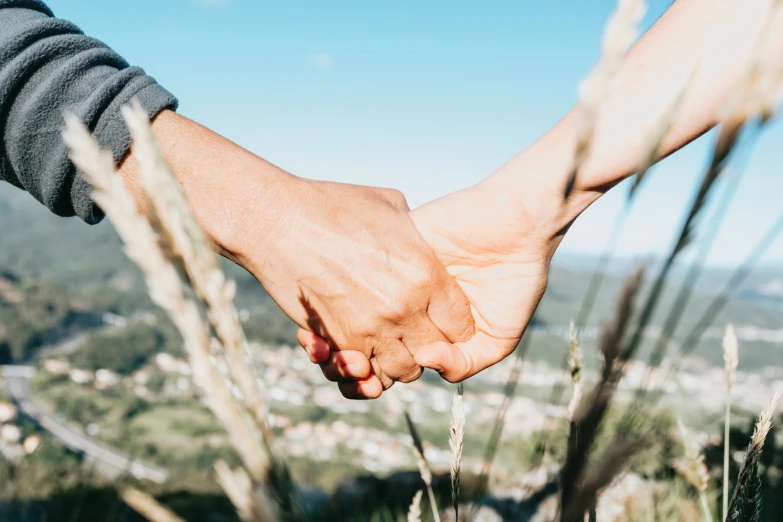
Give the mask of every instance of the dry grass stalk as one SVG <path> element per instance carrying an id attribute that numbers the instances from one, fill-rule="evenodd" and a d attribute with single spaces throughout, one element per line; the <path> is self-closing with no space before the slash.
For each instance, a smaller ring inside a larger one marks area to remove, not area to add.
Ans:
<path id="1" fill-rule="evenodd" d="M 656 306 L 665 281 L 676 257 L 694 240 L 694 230 L 699 216 L 706 205 L 710 193 L 716 182 L 726 168 L 731 153 L 739 143 L 739 138 L 746 121 L 751 118 L 763 116 L 764 107 L 759 100 L 759 78 L 767 74 L 768 63 L 759 57 L 766 55 L 765 42 L 774 41 L 772 24 L 768 21 L 762 30 L 747 72 L 722 111 L 721 124 L 710 162 L 703 176 L 701 184 L 671 252 L 663 264 L 641 313 L 637 326 L 628 345 L 629 352 L 633 354 L 638 347 L 645 328 Z M 661 338 L 660 344 L 664 348 L 669 332 Z M 684 294 L 676 300 L 682 304 L 688 295 Z M 676 320 L 671 320 L 672 325 L 676 325 Z M 766 120 L 762 117 L 762 125 Z"/>
<path id="2" fill-rule="evenodd" d="M 145 276 L 150 296 L 156 304 L 165 310 L 183 337 L 196 382 L 210 393 L 212 401 L 208 401 L 213 412 L 230 434 L 233 443 L 248 469 L 258 478 L 262 478 L 267 465 L 267 461 L 223 377 L 212 363 L 207 326 L 203 322 L 196 303 L 185 298 L 183 286 L 176 269 L 165 257 L 159 243 L 159 239 L 146 220 L 137 211 L 135 203 L 127 191 L 122 178 L 116 171 L 111 153 L 103 151 L 81 122 L 75 116 L 66 116 L 67 129 L 64 134 L 64 139 L 70 150 L 70 158 L 94 187 L 93 198 L 114 225 L 125 245 L 125 252 L 141 269 Z"/>
<path id="3" fill-rule="evenodd" d="M 695 228 L 699 218 L 706 205 L 717 180 L 726 167 L 729 154 L 737 142 L 739 126 L 736 133 L 730 136 L 725 135 L 726 126 L 722 126 L 717 142 L 714 148 L 709 166 L 703 175 L 701 183 L 671 250 L 661 266 L 638 318 L 633 333 L 624 349 L 629 359 L 634 355 L 640 344 L 647 326 L 652 317 L 665 286 L 669 274 L 677 258 L 693 241 L 695 237 Z M 654 351 L 655 360 L 662 359 L 668 338 L 679 320 L 679 315 L 671 316 L 672 320 L 666 322 L 664 334 L 660 336 L 658 344 Z M 682 307 L 690 293 L 681 292 L 676 301 L 674 307 Z"/>
<path id="4" fill-rule="evenodd" d="M 776 392 L 757 420 L 752 438 L 747 450 L 728 509 L 728 520 L 740 522 L 748 522 L 760 520 L 761 508 L 761 482 L 759 472 L 760 459 L 765 441 L 771 427 L 772 416 L 777 410 L 780 393 Z"/>
<path id="5" fill-rule="evenodd" d="M 765 18 L 764 24 L 760 29 L 753 53 L 748 62 L 746 71 L 723 110 L 722 119 L 732 126 L 741 125 L 744 121 L 757 117 L 764 123 L 775 114 L 780 100 L 783 77 L 783 46 L 779 36 L 783 30 L 783 2 L 776 0 Z"/>
<path id="6" fill-rule="evenodd" d="M 569 330 L 568 362 L 573 392 L 571 400 L 568 406 L 568 417 L 571 421 L 582 396 L 582 382 L 583 359 L 581 349 L 581 344 L 573 321 L 571 320 Z"/>
<path id="7" fill-rule="evenodd" d="M 762 258 L 768 249 L 772 245 L 783 230 L 783 214 L 781 214 L 760 239 L 739 267 L 734 271 L 724 287 L 709 304 L 699 319 L 682 342 L 682 348 L 677 365 L 672 367 L 672 372 L 676 371 L 682 358 L 690 353 L 697 347 L 703 333 L 711 324 L 713 320 L 721 311 L 754 268 L 757 261 Z"/>
<path id="8" fill-rule="evenodd" d="M 780 392 L 775 392 L 767 405 L 762 411 L 755 425 L 754 432 L 752 436 L 749 450 L 753 454 L 757 456 L 761 453 L 767 436 L 771 428 L 772 416 L 776 411 L 780 396 Z"/>
<path id="9" fill-rule="evenodd" d="M 682 461 L 678 461 L 673 464 L 675 468 L 698 493 L 702 509 L 706 522 L 712 522 L 712 517 L 706 495 L 710 480 L 709 473 L 705 464 L 705 459 L 691 439 L 690 435 L 682 422 L 678 418 L 678 426 L 685 451 L 685 457 Z"/>
<path id="10" fill-rule="evenodd" d="M 459 498 L 460 486 L 461 464 L 464 442 L 465 413 L 463 397 L 464 389 L 464 385 L 460 383 L 452 403 L 452 416 L 450 426 L 449 444 L 450 450 L 450 463 L 451 485 L 452 501 L 455 514 L 455 520 L 459 520 Z"/>
<path id="11" fill-rule="evenodd" d="M 268 483 L 285 512 L 294 512 L 294 493 L 286 468 L 275 459 L 270 467 L 271 450 L 268 443 L 264 452 L 255 428 L 244 414 L 247 409 L 245 403 L 238 403 L 232 391 L 234 386 L 228 382 L 215 363 L 209 337 L 209 329 L 202 319 L 198 305 L 193 301 L 185 297 L 185 289 L 177 269 L 164 253 L 176 250 L 167 234 L 157 235 L 145 218 L 138 213 L 135 203 L 126 190 L 121 176 L 117 173 L 110 153 L 102 151 L 84 126 L 74 117 L 67 117 L 67 130 L 64 137 L 71 151 L 71 158 L 95 188 L 93 198 L 104 210 L 123 240 L 127 254 L 143 270 L 152 300 L 165 310 L 184 339 L 195 382 L 206 391 L 205 401 L 213 413 L 223 425 L 246 468 L 259 483 Z M 160 217 L 154 221 L 160 223 Z"/>
<path id="12" fill-rule="evenodd" d="M 488 486 L 489 478 L 494 460 L 505 425 L 506 416 L 520 380 L 524 360 L 531 343 L 534 331 L 530 326 L 522 338 L 519 345 L 516 349 L 513 367 L 505 384 L 503 401 L 497 411 L 487 446 L 484 454 L 481 473 L 479 479 L 479 493 L 485 492 Z"/>
<path id="13" fill-rule="evenodd" d="M 738 365 L 738 341 L 735 330 L 732 324 L 728 324 L 726 328 L 722 343 L 725 368 L 727 390 L 732 388 L 736 378 L 736 372 Z"/>
<path id="14" fill-rule="evenodd" d="M 134 488 L 130 487 L 122 491 L 121 496 L 125 502 L 137 512 L 151 522 L 184 522 L 183 520 L 167 508 L 158 503 L 153 497 Z"/>
<path id="15" fill-rule="evenodd" d="M 232 374 L 243 396 L 244 403 L 258 425 L 266 430 L 266 410 L 256 379 L 251 375 L 247 358 L 248 344 L 233 301 L 235 290 L 234 281 L 227 281 L 219 265 L 218 259 L 192 212 L 182 191 L 160 151 L 144 111 L 136 101 L 132 107 L 123 107 L 122 112 L 133 139 L 133 146 L 139 167 L 140 181 L 152 204 L 158 219 L 158 224 L 167 237 L 178 262 L 183 267 L 197 294 L 207 307 L 209 318 L 214 327 L 230 365 Z"/>
<path id="16" fill-rule="evenodd" d="M 407 522 L 421 522 L 421 502 L 424 490 L 419 490 L 414 496 L 410 505 L 407 516 Z"/>
<path id="17" fill-rule="evenodd" d="M 595 495 L 602 485 L 600 480 L 612 471 L 615 458 L 608 454 L 590 469 L 588 465 L 589 453 L 603 419 L 616 390 L 617 384 L 621 377 L 626 354 L 622 349 L 624 335 L 634 311 L 634 304 L 643 280 L 643 272 L 639 270 L 627 280 L 620 297 L 614 322 L 603 327 L 600 343 L 603 355 L 603 366 L 599 381 L 588 400 L 581 400 L 570 425 L 566 458 L 561 474 L 561 513 L 571 518 L 562 518 L 561 522 L 572 522 L 584 516 L 585 511 L 595 503 Z M 613 447 L 617 451 L 630 449 L 630 442 L 620 441 Z"/>
<path id="18" fill-rule="evenodd" d="M 738 341 L 733 327 L 730 323 L 726 329 L 723 341 L 723 353 L 725 365 L 726 383 L 726 389 L 724 415 L 724 449 L 723 472 L 723 495 L 722 508 L 723 520 L 726 520 L 728 513 L 729 464 L 730 442 L 731 393 L 732 388 L 736 377 L 736 372 L 738 364 Z"/>
<path id="19" fill-rule="evenodd" d="M 561 522 L 583 522 L 585 514 L 595 509 L 600 491 L 609 486 L 616 477 L 622 472 L 641 445 L 641 441 L 637 439 L 630 439 L 616 442 L 584 470 L 579 486 L 574 492 L 573 496 L 568 503 L 561 508 Z"/>
<path id="20" fill-rule="evenodd" d="M 439 511 L 432 487 L 432 473 L 424 453 L 423 443 L 416 427 L 407 411 L 404 414 L 404 415 L 412 440 L 412 445 L 416 461 L 421 477 L 426 487 L 431 506 L 432 513 L 435 521 L 440 522 Z"/>
<path id="21" fill-rule="evenodd" d="M 278 518 L 272 511 L 271 507 L 263 491 L 259 488 L 255 488 L 253 483 L 248 474 L 241 468 L 233 470 L 224 460 L 217 460 L 214 465 L 218 482 L 234 506 L 240 518 L 245 522 L 277 522 Z"/>
<path id="22" fill-rule="evenodd" d="M 497 411 L 483 457 L 482 467 L 478 480 L 477 497 L 481 497 L 489 489 L 489 481 L 494 461 L 504 429 L 506 417 L 510 404 L 516 392 L 520 379 L 524 360 L 531 345 L 534 332 L 533 327 L 528 327 L 515 351 L 515 356 L 512 369 L 505 384 L 503 401 Z M 466 520 L 473 520 L 478 512 L 478 505 L 472 504 L 468 509 Z M 536 317 L 534 313 L 529 324 L 532 325 Z"/>
<path id="23" fill-rule="evenodd" d="M 210 244 L 196 220 L 178 184 L 160 151 L 145 113 L 135 102 L 133 108 L 123 107 L 123 113 L 133 138 L 134 155 L 139 164 L 140 180 L 154 213 L 155 222 L 162 232 L 161 237 L 194 290 L 206 307 L 208 316 L 219 338 L 218 346 L 227 359 L 230 379 L 239 389 L 241 397 L 240 405 L 247 411 L 261 435 L 269 463 L 263 470 L 249 470 L 255 475 L 260 472 L 265 477 L 261 482 L 268 482 L 278 501 L 286 512 L 293 512 L 296 502 L 295 494 L 288 470 L 274 445 L 272 433 L 266 422 L 266 407 L 257 379 L 252 375 L 248 358 L 248 344 L 234 304 L 235 283 L 226 280 Z"/>
<path id="24" fill-rule="evenodd" d="M 738 146 L 740 137 L 749 119 L 759 118 L 760 123 L 756 130 L 760 129 L 773 113 L 777 102 L 771 105 L 768 101 L 771 83 L 783 88 L 783 49 L 779 49 L 778 29 L 783 30 L 783 2 L 776 3 L 774 16 L 768 17 L 761 31 L 747 69 L 721 112 L 721 124 L 710 164 L 704 175 L 701 185 L 671 256 L 675 256 L 694 240 L 694 225 L 714 184 L 726 169 L 730 155 Z M 691 286 L 683 285 L 678 293 L 650 359 L 650 367 L 658 366 L 663 359 L 666 349 L 691 295 Z M 706 236 L 697 258 L 692 263 L 687 279 L 693 281 L 697 279 L 701 270 L 701 266 L 720 225 L 713 223 L 711 233 Z M 719 208 L 723 208 L 719 215 L 724 215 L 733 191 L 728 190 Z M 656 283 L 648 301 L 653 307 L 661 287 Z M 670 266 L 670 260 L 664 263 L 659 280 L 665 278 Z M 646 323 L 652 309 L 646 306 L 640 324 Z M 693 341 L 693 332 L 682 346 L 684 351 Z M 630 350 L 635 350 L 639 337 L 636 333 Z M 701 335 L 701 321 L 694 331 Z"/>
<path id="25" fill-rule="evenodd" d="M 582 115 L 577 137 L 573 166 L 565 188 L 565 197 L 569 195 L 574 186 L 579 169 L 588 155 L 594 131 L 603 105 L 609 96 L 621 66 L 626 51 L 639 35 L 639 23 L 646 10 L 646 2 L 642 0 L 619 0 L 616 8 L 607 22 L 602 41 L 602 54 L 598 64 L 581 84 L 579 90 Z"/>
<path id="26" fill-rule="evenodd" d="M 650 169 L 657 161 L 662 144 L 674 124 L 679 113 L 687 93 L 698 70 L 698 63 L 692 70 L 687 79 L 681 86 L 679 91 L 672 101 L 659 118 L 649 137 L 646 142 L 647 147 L 637 170 L 637 174 L 632 181 L 628 196 L 629 200 L 633 197 Z"/>

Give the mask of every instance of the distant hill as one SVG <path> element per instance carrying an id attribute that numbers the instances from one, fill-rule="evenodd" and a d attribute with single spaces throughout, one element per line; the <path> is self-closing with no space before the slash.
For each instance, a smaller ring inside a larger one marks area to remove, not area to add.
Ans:
<path id="1" fill-rule="evenodd" d="M 142 308 L 152 308 L 139 273 L 123 254 L 120 242 L 110 225 L 106 223 L 91 227 L 76 219 L 63 219 L 52 215 L 30 196 L 4 183 L 0 183 L 0 268 L 27 279 L 47 281 L 65 288 L 76 298 L 84 300 L 96 310 L 127 314 Z M 738 296 L 730 302 L 716 322 L 721 327 L 727 322 L 767 329 L 783 329 L 783 267 L 765 266 L 754 272 Z M 542 325 L 565 326 L 577 314 L 597 258 L 585 256 L 565 256 L 558 254 L 550 273 L 550 285 L 539 308 L 538 319 Z M 226 261 L 224 268 L 238 283 L 238 305 L 253 311 L 252 319 L 245 323 L 251 337 L 273 342 L 294 343 L 295 328 L 256 281 L 242 269 Z M 697 320 L 715 293 L 719 291 L 732 272 L 725 269 L 708 269 L 702 276 L 689 306 L 682 318 L 680 335 Z M 615 300 L 622 286 L 623 277 L 633 266 L 633 260 L 618 259 L 609 266 L 612 271 L 606 279 L 589 322 L 593 326 L 613 315 Z M 766 341 L 747 345 L 755 364 L 783 364 L 783 347 Z M 676 271 L 653 323 L 660 324 L 682 279 L 683 270 L 680 266 Z M 699 352 L 715 364 L 720 364 L 719 342 L 711 339 L 704 343 Z M 542 340 L 541 357 L 549 357 L 550 346 Z"/>

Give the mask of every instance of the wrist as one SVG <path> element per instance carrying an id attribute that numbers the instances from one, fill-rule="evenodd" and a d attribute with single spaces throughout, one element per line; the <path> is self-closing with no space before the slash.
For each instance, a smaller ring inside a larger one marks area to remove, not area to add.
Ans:
<path id="1" fill-rule="evenodd" d="M 258 249 L 267 238 L 274 238 L 274 233 L 269 233 L 284 212 L 284 206 L 300 180 L 204 127 L 171 111 L 163 111 L 153 120 L 152 127 L 162 152 L 173 172 L 197 220 L 217 252 L 243 266 L 250 254 L 251 245 Z M 149 214 L 146 198 L 139 184 L 136 162 L 131 152 L 121 163 L 120 171 L 141 212 Z"/>
<path id="2" fill-rule="evenodd" d="M 211 203 L 198 216 L 205 231 L 218 253 L 253 273 L 257 270 L 250 263 L 258 258 L 258 251 L 269 253 L 285 227 L 281 224 L 291 213 L 291 202 L 297 199 L 296 193 L 301 192 L 302 180 L 276 167 L 257 157 L 253 157 L 253 161 L 234 173 L 222 176 L 223 186 L 210 195 Z"/>
<path id="3" fill-rule="evenodd" d="M 591 177 L 581 173 L 574 188 L 568 199 L 564 199 L 564 190 L 573 162 L 575 147 L 575 119 L 572 111 L 543 137 L 504 165 L 475 188 L 506 200 L 507 204 L 527 222 L 535 225 L 537 237 L 545 241 L 561 238 L 565 231 L 574 219 L 605 192 L 605 188 L 593 187 L 590 182 Z"/>

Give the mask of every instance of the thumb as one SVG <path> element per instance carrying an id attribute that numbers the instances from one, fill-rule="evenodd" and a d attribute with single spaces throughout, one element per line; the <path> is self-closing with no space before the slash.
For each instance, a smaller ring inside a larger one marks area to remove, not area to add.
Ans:
<path id="1" fill-rule="evenodd" d="M 427 310 L 430 321 L 440 330 L 447 340 L 453 343 L 467 341 L 475 335 L 475 323 L 473 313 L 468 299 L 457 282 L 438 261 L 434 261 L 439 264 L 438 269 L 441 275 L 436 291 L 431 295 Z"/>
<path id="2" fill-rule="evenodd" d="M 462 381 L 497 363 L 513 352 L 516 342 L 492 337 L 483 332 L 479 332 L 466 342 L 453 344 L 443 343 L 433 343 L 418 348 L 414 356 L 416 364 L 438 371 L 445 380 L 454 383 Z"/>

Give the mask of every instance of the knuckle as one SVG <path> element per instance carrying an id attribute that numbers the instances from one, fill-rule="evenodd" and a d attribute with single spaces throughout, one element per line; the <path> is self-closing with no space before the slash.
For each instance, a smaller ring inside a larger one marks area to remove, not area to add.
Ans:
<path id="1" fill-rule="evenodd" d="M 438 277 L 433 267 L 432 259 L 422 253 L 413 257 L 409 264 L 409 269 L 406 275 L 406 279 L 409 285 L 412 285 L 416 288 L 422 288 L 430 286 Z"/>
<path id="2" fill-rule="evenodd" d="M 396 299 L 387 303 L 384 314 L 387 320 L 393 324 L 399 324 L 404 322 L 410 314 L 410 310 L 407 304 L 401 299 Z"/>
<path id="3" fill-rule="evenodd" d="M 412 368 L 400 378 L 396 381 L 403 383 L 409 383 L 415 381 L 420 378 L 423 372 L 423 368 L 417 365 Z"/>

